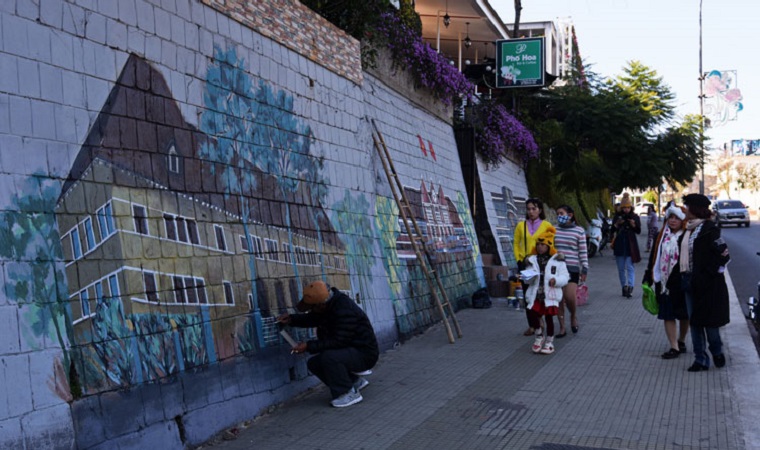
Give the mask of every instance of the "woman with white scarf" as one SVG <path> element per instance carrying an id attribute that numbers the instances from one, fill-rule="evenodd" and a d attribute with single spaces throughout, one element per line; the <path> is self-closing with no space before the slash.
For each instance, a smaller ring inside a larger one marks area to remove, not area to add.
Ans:
<path id="1" fill-rule="evenodd" d="M 681 288 L 681 277 L 679 267 L 679 246 L 678 241 L 686 226 L 685 213 L 680 206 L 670 205 L 665 213 L 665 225 L 654 240 L 643 282 L 654 287 L 659 307 L 658 319 L 663 320 L 666 336 L 671 348 L 660 356 L 664 359 L 673 359 L 686 352 L 685 339 L 689 329 L 689 321 L 684 294 Z M 680 326 L 675 325 L 677 320 Z"/>
<path id="2" fill-rule="evenodd" d="M 679 269 L 681 273 L 681 286 L 685 293 L 687 309 L 689 314 L 692 343 L 695 359 L 694 363 L 688 368 L 689 373 L 709 370 L 710 360 L 707 354 L 706 344 L 708 344 L 715 367 L 720 368 L 726 364 L 719 328 L 729 323 L 729 307 L 728 292 L 724 276 L 725 266 L 731 260 L 726 243 L 720 236 L 720 230 L 716 224 L 710 220 L 711 214 L 709 209 L 710 201 L 706 196 L 699 194 L 689 194 L 683 198 L 686 209 L 687 228 L 679 240 Z"/>

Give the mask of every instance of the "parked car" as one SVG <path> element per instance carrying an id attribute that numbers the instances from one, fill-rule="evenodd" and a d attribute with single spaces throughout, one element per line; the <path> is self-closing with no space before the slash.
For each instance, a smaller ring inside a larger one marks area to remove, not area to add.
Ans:
<path id="1" fill-rule="evenodd" d="M 634 212 L 640 216 L 643 216 L 647 214 L 649 209 L 649 206 L 652 206 L 655 210 L 656 212 L 656 207 L 653 202 L 639 202 L 641 203 L 637 203 L 634 209 Z"/>
<path id="2" fill-rule="evenodd" d="M 718 200 L 713 203 L 713 210 L 715 213 L 715 220 L 718 226 L 721 227 L 727 224 L 735 224 L 740 227 L 742 224 L 748 228 L 750 225 L 750 214 L 748 208 L 741 201 L 728 199 L 724 200 Z"/>

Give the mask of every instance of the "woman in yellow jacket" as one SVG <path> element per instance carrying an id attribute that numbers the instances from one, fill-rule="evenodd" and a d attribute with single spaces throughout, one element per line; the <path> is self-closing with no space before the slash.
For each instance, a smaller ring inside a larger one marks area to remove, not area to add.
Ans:
<path id="1" fill-rule="evenodd" d="M 545 220 L 544 205 L 538 198 L 530 198 L 525 202 L 526 208 L 526 219 L 518 224 L 515 229 L 513 245 L 513 248 L 519 271 L 525 268 L 525 259 L 533 253 L 536 245 L 536 238 L 553 226 L 549 222 Z M 529 327 L 524 333 L 525 336 L 532 336 L 535 331 L 530 325 L 529 320 Z M 525 292 L 525 285 L 523 289 Z"/>

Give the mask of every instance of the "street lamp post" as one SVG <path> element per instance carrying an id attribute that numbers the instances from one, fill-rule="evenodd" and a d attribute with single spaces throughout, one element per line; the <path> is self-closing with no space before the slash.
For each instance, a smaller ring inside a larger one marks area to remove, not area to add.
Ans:
<path id="1" fill-rule="evenodd" d="M 704 170 L 705 160 L 704 133 L 705 124 L 704 115 L 704 78 L 702 60 L 702 0 L 700 0 L 699 7 L 699 78 L 700 88 L 699 92 L 700 108 L 700 118 L 701 122 L 700 133 L 701 168 L 701 178 L 699 184 L 699 193 L 704 195 L 705 191 L 705 168 Z"/>

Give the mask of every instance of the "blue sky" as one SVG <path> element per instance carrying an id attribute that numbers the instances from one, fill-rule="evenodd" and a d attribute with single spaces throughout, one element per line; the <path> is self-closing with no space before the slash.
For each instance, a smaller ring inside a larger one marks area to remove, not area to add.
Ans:
<path id="1" fill-rule="evenodd" d="M 658 72 L 676 95 L 677 110 L 679 114 L 699 114 L 699 0 L 522 0 L 523 7 L 521 22 L 541 21 L 570 17 L 575 25 L 581 54 L 587 64 L 593 64 L 592 70 L 604 76 L 612 77 L 621 73 L 627 61 L 638 60 Z M 739 89 L 743 96 L 743 110 L 739 112 L 737 120 L 709 130 L 710 146 L 717 146 L 733 139 L 760 139 L 760 53 L 756 50 L 760 45 L 760 0 L 703 0 L 702 7 L 703 70 L 736 70 Z M 491 4 L 506 24 L 514 21 L 514 0 L 490 0 Z"/>

